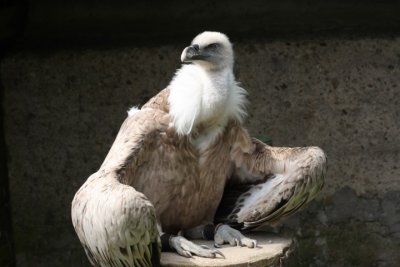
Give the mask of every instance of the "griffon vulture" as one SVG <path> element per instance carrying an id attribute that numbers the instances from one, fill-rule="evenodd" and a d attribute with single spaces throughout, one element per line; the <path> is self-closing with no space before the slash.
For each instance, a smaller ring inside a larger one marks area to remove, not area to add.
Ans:
<path id="1" fill-rule="evenodd" d="M 185 64 L 176 73 L 168 87 L 152 98 L 141 109 L 131 108 L 109 152 L 99 170 L 90 176 L 76 194 L 72 203 L 72 217 L 73 225 L 91 263 L 95 266 L 154 266 L 159 264 L 160 250 L 172 250 L 187 258 L 193 255 L 212 258 L 222 255 L 217 249 L 197 245 L 188 240 L 194 238 L 213 239 L 216 247 L 225 244 L 245 246 L 251 248 L 256 247 L 256 241 L 245 237 L 240 231 L 253 229 L 265 224 L 275 224 L 297 211 L 314 198 L 323 187 L 326 161 L 325 153 L 319 147 L 286 148 L 269 146 L 250 136 L 243 124 L 246 114 L 246 91 L 237 84 L 233 72 L 234 58 L 232 46 L 226 35 L 218 32 L 203 32 L 193 39 L 191 45 L 182 50 L 181 61 Z M 235 188 L 226 185 L 236 184 Z"/>

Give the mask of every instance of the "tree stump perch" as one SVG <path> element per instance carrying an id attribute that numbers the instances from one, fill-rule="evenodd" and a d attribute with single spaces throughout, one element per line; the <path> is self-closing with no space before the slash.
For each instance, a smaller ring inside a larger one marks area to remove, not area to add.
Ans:
<path id="1" fill-rule="evenodd" d="M 225 255 L 225 259 L 218 257 L 214 259 L 205 258 L 194 256 L 191 258 L 185 258 L 175 253 L 167 252 L 161 254 L 161 266 L 170 267 L 191 267 L 195 266 L 210 267 L 223 267 L 227 266 L 242 267 L 252 266 L 253 267 L 270 267 L 281 266 L 295 248 L 295 243 L 293 239 L 280 237 L 269 233 L 261 232 L 255 232 L 245 235 L 251 238 L 257 240 L 258 244 L 257 248 L 252 249 L 244 247 L 234 247 L 227 245 L 222 246 L 219 250 Z M 208 246 L 213 248 L 213 241 L 195 240 L 195 243 Z"/>

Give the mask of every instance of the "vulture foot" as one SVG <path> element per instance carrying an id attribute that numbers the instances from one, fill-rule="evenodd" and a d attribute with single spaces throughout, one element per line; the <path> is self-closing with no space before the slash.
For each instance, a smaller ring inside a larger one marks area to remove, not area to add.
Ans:
<path id="1" fill-rule="evenodd" d="M 224 254 L 218 250 L 214 249 L 212 249 L 204 245 L 198 245 L 192 242 L 181 236 L 175 236 L 170 238 L 170 246 L 174 248 L 176 250 L 179 255 L 186 257 L 192 257 L 192 255 L 196 255 L 201 257 L 210 258 L 216 258 L 218 254 L 219 255 L 224 258 L 225 258 Z"/>
<path id="2" fill-rule="evenodd" d="M 256 240 L 245 237 L 241 232 L 235 229 L 234 229 L 227 225 L 222 225 L 218 227 L 217 226 L 216 232 L 214 237 L 215 247 L 219 247 L 224 244 L 228 243 L 232 246 L 246 246 L 249 248 L 253 248 L 257 247 L 257 242 Z"/>

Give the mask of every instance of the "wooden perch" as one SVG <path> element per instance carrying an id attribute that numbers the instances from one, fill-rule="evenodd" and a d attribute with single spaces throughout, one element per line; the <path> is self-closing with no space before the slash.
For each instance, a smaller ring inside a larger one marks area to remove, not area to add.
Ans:
<path id="1" fill-rule="evenodd" d="M 225 259 L 219 257 L 215 259 L 204 258 L 195 256 L 191 258 L 186 258 L 170 252 L 162 253 L 161 260 L 161 265 L 171 267 L 190 267 L 194 266 L 211 267 L 221 267 L 225 266 L 238 267 L 246 267 L 250 266 L 255 267 L 269 267 L 282 266 L 282 263 L 287 260 L 291 253 L 295 248 L 295 241 L 289 238 L 278 237 L 278 236 L 263 232 L 256 232 L 245 235 L 258 241 L 258 247 L 254 249 L 250 249 L 245 247 L 233 247 L 226 245 L 219 249 L 225 256 Z M 195 243 L 208 246 L 213 248 L 213 241 L 196 240 Z"/>

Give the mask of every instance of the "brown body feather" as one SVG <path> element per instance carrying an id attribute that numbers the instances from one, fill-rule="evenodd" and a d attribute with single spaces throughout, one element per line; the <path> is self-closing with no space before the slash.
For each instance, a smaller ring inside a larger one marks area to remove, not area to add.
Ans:
<path id="1" fill-rule="evenodd" d="M 214 215 L 223 194 L 226 181 L 232 174 L 234 167 L 230 157 L 231 146 L 236 143 L 241 145 L 247 141 L 244 136 L 240 135 L 239 126 L 233 121 L 226 126 L 207 149 L 203 151 L 196 148 L 192 143 L 189 136 L 180 136 L 169 126 L 170 120 L 168 113 L 168 89 L 165 89 L 146 103 L 138 114 L 127 118 L 122 127 L 102 167 L 106 169 L 107 165 L 120 166 L 120 181 L 132 186 L 137 190 L 145 194 L 155 207 L 158 219 L 162 226 L 163 231 L 170 233 L 176 233 L 180 230 L 189 229 L 203 223 L 213 222 Z M 194 131 L 200 134 L 208 129 L 200 125 Z M 139 154 L 134 153 L 134 158 L 130 156 L 135 148 L 143 152 Z M 140 136 L 137 128 L 146 128 Z"/>

